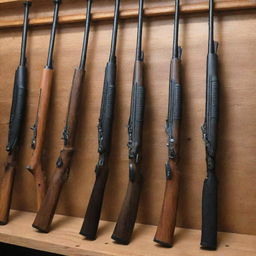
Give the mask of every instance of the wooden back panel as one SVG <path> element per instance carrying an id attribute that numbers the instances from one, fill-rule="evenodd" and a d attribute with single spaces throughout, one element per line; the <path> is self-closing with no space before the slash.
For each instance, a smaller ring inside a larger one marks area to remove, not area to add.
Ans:
<path id="1" fill-rule="evenodd" d="M 256 116 L 254 112 L 256 105 L 255 97 L 256 93 L 255 80 L 256 36 L 253 32 L 256 24 L 255 11 L 251 10 L 232 13 L 219 13 L 216 19 L 216 38 L 220 43 L 219 53 L 220 59 L 221 103 L 218 162 L 219 192 L 219 214 L 220 230 L 241 233 L 256 234 L 255 219 L 256 214 L 255 155 L 256 138 L 255 133 Z M 183 83 L 184 99 L 181 144 L 181 187 L 178 217 L 178 225 L 191 228 L 201 228 L 201 198 L 203 181 L 205 176 L 205 158 L 204 145 L 201 138 L 201 127 L 204 118 L 205 96 L 205 79 L 208 27 L 206 15 L 187 15 L 181 18 L 180 43 L 184 50 L 183 61 Z M 164 164 L 167 156 L 165 128 L 165 121 L 167 114 L 169 70 L 171 52 L 173 21 L 171 17 L 145 19 L 144 40 L 145 62 L 145 75 L 147 87 L 144 141 L 143 140 L 144 156 L 143 166 L 145 178 L 138 218 L 139 222 L 157 225 L 159 219 L 165 186 L 165 175 Z M 112 26 L 111 22 L 94 22 L 92 26 L 88 56 L 87 72 L 81 110 L 81 117 L 78 129 L 79 137 L 77 141 L 70 178 L 63 191 L 57 213 L 83 217 L 95 178 L 94 170 L 97 159 L 97 128 L 103 84 L 105 64 L 108 58 Z M 118 71 L 116 119 L 114 125 L 114 139 L 110 168 L 110 174 L 102 213 L 103 219 L 116 221 L 125 193 L 128 181 L 128 150 L 126 146 L 128 140 L 127 127 L 129 114 L 132 77 L 136 40 L 136 20 L 121 21 L 118 43 Z M 55 75 L 45 151 L 45 168 L 49 178 L 53 174 L 57 158 L 63 142 L 60 138 L 65 124 L 66 112 L 74 67 L 79 63 L 84 26 L 81 24 L 60 26 L 56 41 Z M 31 28 L 28 41 L 29 83 L 27 113 L 14 193 L 13 208 L 31 211 L 36 210 L 36 198 L 33 177 L 24 169 L 30 158 L 31 128 L 36 113 L 41 71 L 46 61 L 50 26 Z M 8 127 L 14 72 L 18 63 L 20 46 L 20 29 L 0 30 L 0 165 L 5 162 L 5 145 L 7 141 Z M 31 17 L 49 16 L 52 12 L 52 2 L 47 0 L 35 0 L 31 12 Z M 61 7 L 60 14 L 69 14 L 80 13 L 85 6 L 85 0 L 76 1 L 66 0 Z M 23 9 L 16 11 L 18 4 L 12 4 L 0 9 L 0 19 L 14 19 L 21 18 Z M 92 11 L 113 10 L 113 3 L 109 0 L 96 1 Z M 146 6 L 165 6 L 171 4 L 166 0 L 157 1 L 148 0 Z M 138 5 L 131 0 L 123 1 L 121 8 L 133 8 Z"/>

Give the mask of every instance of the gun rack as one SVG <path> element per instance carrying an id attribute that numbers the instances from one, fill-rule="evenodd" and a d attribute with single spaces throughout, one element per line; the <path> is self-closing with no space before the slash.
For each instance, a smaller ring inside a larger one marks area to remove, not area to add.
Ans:
<path id="1" fill-rule="evenodd" d="M 181 0 L 183 17 L 180 28 L 180 44 L 184 50 L 182 76 L 184 99 L 181 131 L 181 166 L 182 174 L 176 234 L 174 247 L 170 249 L 162 248 L 156 245 L 153 240 L 161 209 L 165 184 L 165 173 L 164 166 L 167 156 L 165 126 L 168 100 L 168 89 L 173 28 L 172 17 L 167 17 L 174 13 L 174 6 L 170 4 L 170 0 L 145 0 L 145 15 L 152 18 L 146 19 L 144 24 L 143 45 L 145 56 L 145 76 L 146 94 L 145 129 L 143 141 L 144 159 L 142 165 L 145 171 L 144 184 L 139 212 L 136 226 L 131 243 L 127 246 L 115 244 L 110 238 L 126 192 L 128 177 L 127 125 L 130 108 L 130 100 L 137 27 L 136 19 L 138 10 L 137 1 L 129 0 L 122 0 L 121 9 L 121 19 L 134 19 L 128 22 L 122 21 L 118 35 L 117 50 L 118 76 L 117 81 L 117 104 L 114 126 L 115 131 L 108 184 L 106 190 L 99 233 L 96 241 L 85 241 L 79 232 L 95 178 L 95 165 L 98 159 L 98 133 L 97 128 L 103 84 L 105 65 L 108 60 L 112 27 L 112 22 L 93 22 L 90 35 L 84 92 L 82 97 L 81 116 L 77 131 L 80 136 L 78 141 L 69 179 L 62 192 L 56 215 L 53 221 L 52 230 L 49 234 L 38 233 L 31 226 L 35 216 L 36 206 L 35 186 L 32 175 L 25 171 L 25 167 L 31 158 L 31 143 L 32 133 L 30 129 L 34 123 L 38 104 L 41 71 L 45 62 L 49 40 L 50 26 L 42 26 L 52 23 L 52 0 L 33 0 L 30 23 L 34 27 L 29 33 L 27 54 L 29 74 L 27 114 L 24 123 L 24 128 L 13 195 L 12 210 L 9 225 L 0 226 L 0 242 L 8 243 L 45 251 L 72 256 L 132 256 L 256 256 L 256 230 L 255 221 L 256 211 L 255 164 L 256 88 L 255 84 L 256 48 L 256 0 L 216 0 L 217 16 L 215 22 L 216 39 L 219 43 L 220 80 L 220 127 L 218 156 L 219 198 L 219 247 L 215 253 L 199 250 L 200 239 L 202 186 L 205 175 L 205 149 L 202 140 L 201 127 L 204 118 L 205 104 L 205 69 L 208 33 L 207 0 Z M 53 174 L 58 156 L 63 143 L 61 139 L 74 69 L 79 64 L 84 25 L 86 0 L 64 0 L 60 10 L 60 24 L 71 24 L 57 29 L 55 59 L 55 76 L 49 114 L 44 162 L 48 180 Z M 17 67 L 19 56 L 21 30 L 14 27 L 22 27 L 22 0 L 0 0 L 0 73 L 0 178 L 6 158 L 5 144 L 8 136 L 8 127 L 11 105 L 14 72 Z M 113 20 L 113 0 L 94 0 L 92 19 L 96 21 Z"/>
<path id="2" fill-rule="evenodd" d="M 227 1 L 221 1 L 216 3 L 216 11 L 229 11 L 251 9 L 256 8 L 256 2 L 252 0 L 229 0 Z M 187 4 L 181 5 L 181 13 L 185 14 L 198 13 L 206 13 L 208 10 L 208 2 L 203 2 L 192 4 Z M 174 6 L 163 6 L 165 7 L 145 8 L 145 16 L 150 17 L 165 16 L 174 14 L 175 9 Z M 61 24 L 76 23 L 83 22 L 86 18 L 84 13 L 82 14 L 60 16 L 59 21 Z M 107 20 L 112 20 L 114 16 L 114 12 L 99 12 L 92 14 L 92 20 L 98 21 Z M 52 21 L 52 17 L 44 17 L 42 18 L 34 18 L 30 19 L 30 24 L 35 26 L 46 25 L 50 24 Z M 0 28 L 6 28 L 17 27 L 22 26 L 23 23 L 22 20 L 6 21 L 0 21 Z M 129 19 L 137 17 L 138 13 L 137 8 L 132 10 L 124 10 L 120 12 L 120 19 Z M 0 3 L 8 3 L 21 2 L 24 0 L 2 0 Z"/>

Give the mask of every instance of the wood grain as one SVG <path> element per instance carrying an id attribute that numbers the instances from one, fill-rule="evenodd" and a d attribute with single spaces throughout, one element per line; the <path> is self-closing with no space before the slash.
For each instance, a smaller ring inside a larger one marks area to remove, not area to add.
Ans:
<path id="1" fill-rule="evenodd" d="M 8 156 L 6 164 L 4 169 L 4 173 L 2 177 L 1 176 L 0 197 L 0 225 L 4 225 L 8 223 L 12 197 L 15 174 L 16 171 L 15 166 L 15 152 L 12 153 L 14 154 L 8 155 Z"/>
<path id="2" fill-rule="evenodd" d="M 76 256 L 118 256 L 122 255 L 127 256 L 140 256 L 144 255 L 151 256 L 201 256 L 210 255 L 213 253 L 203 251 L 199 249 L 198 242 L 200 239 L 200 232 L 196 230 L 178 228 L 175 232 L 176 242 L 175 247 L 168 249 L 157 246 L 152 242 L 152 236 L 157 228 L 154 226 L 137 224 L 135 228 L 136 239 L 128 246 L 124 246 L 113 243 L 110 237 L 115 223 L 103 221 L 100 222 L 99 231 L 100 235 L 96 241 L 89 241 L 84 239 L 78 233 L 82 220 L 81 218 L 77 218 L 57 215 L 53 224 L 55 228 L 51 233 L 47 234 L 36 232 L 32 229 L 30 225 L 34 217 L 33 213 L 13 211 L 11 214 L 11 222 L 6 226 L 1 227 L 0 232 L 0 241 L 50 252 L 63 255 Z M 219 249 L 213 254 L 217 256 L 254 256 L 256 252 L 256 240 L 255 236 L 233 234 L 231 233 L 220 233 L 219 238 Z"/>
<path id="3" fill-rule="evenodd" d="M 256 108 L 255 65 L 256 53 L 255 14 L 252 10 L 248 11 L 218 13 L 216 19 L 216 40 L 220 42 L 219 53 L 221 86 L 220 92 L 221 102 L 219 147 L 217 169 L 219 182 L 219 230 L 256 235 L 255 216 L 256 216 L 255 157 L 256 140 L 255 135 L 256 116 L 254 112 Z M 183 48 L 183 72 L 182 76 L 183 94 L 183 120 L 181 128 L 180 168 L 182 174 L 177 222 L 178 227 L 201 228 L 201 200 L 202 186 L 205 175 L 205 152 L 200 128 L 204 119 L 205 95 L 205 80 L 208 28 L 206 15 L 186 15 L 181 18 L 180 43 Z M 147 88 L 144 137 L 143 142 L 143 167 L 145 174 L 137 222 L 158 225 L 165 187 L 166 138 L 165 123 L 167 112 L 169 77 L 172 40 L 173 21 L 171 16 L 146 18 L 144 30 L 145 76 Z M 79 135 L 68 182 L 63 188 L 58 207 L 56 212 L 66 215 L 83 217 L 95 179 L 95 164 L 98 159 L 97 125 L 99 116 L 105 65 L 108 59 L 112 28 L 112 22 L 93 22 L 89 45 L 86 84 L 82 97 L 81 116 L 77 131 Z M 113 149 L 109 165 L 110 171 L 102 212 L 102 219 L 116 222 L 128 184 L 128 174 L 127 125 L 129 116 L 133 66 L 135 55 L 137 25 L 136 20 L 121 20 L 119 33 L 117 54 L 118 60 L 117 96 L 113 138 Z M 48 178 L 53 176 L 59 151 L 63 144 L 62 137 L 74 67 L 79 64 L 84 27 L 82 23 L 60 26 L 56 39 L 55 66 L 55 77 L 48 125 L 46 132 L 46 141 L 43 157 L 44 168 Z M 28 60 L 29 76 L 27 114 L 21 142 L 20 154 L 17 164 L 17 173 L 14 188 L 12 208 L 36 212 L 36 200 L 33 177 L 24 170 L 31 157 L 30 145 L 32 133 L 30 129 L 35 120 L 42 67 L 46 61 L 49 39 L 49 26 L 32 27 L 29 33 L 28 44 Z M 13 72 L 16 68 L 20 50 L 20 27 L 0 31 L 0 50 L 0 166 L 6 162 L 5 148 L 8 132 L 8 126 L 13 84 Z M 34 0 L 31 18 L 48 16 L 52 15 L 52 4 L 47 0 Z M 60 15 L 74 15 L 85 11 L 86 1 L 78 0 L 74 6 L 73 1 L 66 0 L 61 7 Z M 23 8 L 0 8 L 1 19 L 18 20 L 23 17 Z M 110 12 L 114 10 L 111 0 L 98 0 L 93 7 L 93 12 Z M 169 6 L 169 0 L 146 0 L 146 8 Z M 137 3 L 132 0 L 122 1 L 121 10 L 137 9 Z M 184 4 L 205 2 L 198 0 L 184 0 Z M 155 230 L 146 238 L 152 243 Z M 130 246 L 136 243 L 136 231 L 135 237 Z M 77 228 L 78 233 L 82 223 L 82 219 Z M 186 242 L 186 235 L 179 240 Z M 14 215 L 9 224 L 15 221 Z M 97 239 L 101 239 L 100 231 Z M 1 168 L 0 175 L 4 172 Z"/>

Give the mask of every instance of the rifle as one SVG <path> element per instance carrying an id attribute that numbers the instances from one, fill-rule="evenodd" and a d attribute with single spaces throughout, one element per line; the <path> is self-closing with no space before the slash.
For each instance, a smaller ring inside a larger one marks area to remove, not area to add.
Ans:
<path id="1" fill-rule="evenodd" d="M 217 55 L 218 43 L 214 41 L 214 0 L 209 0 L 209 42 L 208 46 L 207 69 L 206 94 L 206 104 L 205 121 L 202 127 L 203 138 L 205 143 L 207 170 L 207 177 L 204 182 L 202 201 L 202 224 L 201 247 L 203 249 L 215 250 L 217 246 L 217 180 L 215 168 L 216 162 L 217 138 L 219 94 L 218 67 L 218 57 Z"/>
<path id="2" fill-rule="evenodd" d="M 57 27 L 58 19 L 59 7 L 61 3 L 61 0 L 53 0 L 54 4 L 54 9 L 53 22 L 51 32 L 50 42 L 49 46 L 47 63 L 43 70 L 41 82 L 40 92 L 38 104 L 37 114 L 35 123 L 32 128 L 33 132 L 31 147 L 33 151 L 32 154 L 32 158 L 30 164 L 26 167 L 31 173 L 34 177 L 36 186 L 37 194 L 37 208 L 39 209 L 45 195 L 46 191 L 46 181 L 45 172 L 42 167 L 42 159 L 43 149 L 45 138 L 46 127 L 47 121 L 47 116 L 49 109 L 50 98 L 53 79 L 53 71 L 54 73 L 53 64 L 53 55 L 55 40 L 56 31 Z"/>
<path id="3" fill-rule="evenodd" d="M 129 181 L 127 193 L 122 206 L 112 237 L 117 243 L 128 245 L 130 241 L 136 220 L 139 203 L 141 187 L 142 185 L 142 175 L 140 163 L 141 163 L 142 141 L 143 124 L 144 114 L 145 89 L 143 85 L 143 65 L 144 55 L 142 49 L 142 38 L 143 16 L 143 6 L 144 2 L 143 0 L 139 0 L 139 16 L 137 40 L 136 57 L 134 69 L 134 73 L 131 103 L 130 115 L 128 127 L 128 131 L 129 139 L 128 143 L 129 153 Z"/>
<path id="4" fill-rule="evenodd" d="M 109 170 L 108 166 L 111 143 L 112 133 L 112 129 L 114 110 L 115 101 L 116 81 L 116 46 L 119 14 L 120 0 L 115 0 L 115 12 L 113 28 L 111 48 L 109 60 L 106 66 L 105 73 L 104 85 L 102 97 L 101 108 L 98 129 L 98 138 L 99 148 L 98 146 L 99 159 L 95 171 L 96 175 L 96 179 L 89 202 L 82 227 L 81 228 L 80 234 L 85 236 L 87 239 L 94 240 L 96 239 L 96 235 L 98 228 L 102 206 L 105 188 L 108 177 Z"/>
<path id="5" fill-rule="evenodd" d="M 20 62 L 15 74 L 13 94 L 12 103 L 9 126 L 8 143 L 6 150 L 8 153 L 7 163 L 5 165 L 4 173 L 2 179 L 0 190 L 0 225 L 4 225 L 8 223 L 14 181 L 16 169 L 16 160 L 18 151 L 19 143 L 25 112 L 27 84 L 26 50 L 27 46 L 27 36 L 29 21 L 29 10 L 31 5 L 31 1 L 24 1 L 24 20 L 22 38 L 21 49 Z"/>
<path id="6" fill-rule="evenodd" d="M 63 134 L 64 146 L 57 161 L 56 165 L 56 169 L 50 184 L 47 191 L 46 195 L 38 212 L 32 226 L 42 232 L 48 233 L 55 213 L 58 202 L 62 188 L 64 184 L 68 178 L 70 169 L 71 162 L 73 154 L 76 135 L 76 129 L 78 120 L 81 97 L 81 93 L 82 87 L 84 80 L 85 68 L 89 36 L 91 17 L 91 10 L 92 0 L 87 0 L 87 10 L 85 30 L 80 65 L 74 72 L 73 81 L 70 95 L 65 128 Z"/>
<path id="7" fill-rule="evenodd" d="M 180 178 L 180 172 L 178 167 L 179 153 L 179 131 L 181 116 L 181 91 L 182 89 L 180 81 L 180 75 L 181 61 L 182 49 L 178 45 L 179 23 L 179 7 L 180 1 L 176 0 L 175 7 L 175 23 L 174 28 L 173 53 L 171 63 L 171 67 L 169 89 L 169 94 L 168 115 L 166 123 L 166 132 L 168 137 L 168 141 L 167 145 L 168 149 L 168 160 L 166 164 L 166 183 L 165 192 L 161 215 L 160 219 L 154 239 L 154 241 L 165 247 L 171 247 L 173 243 L 174 232 L 176 223 L 176 219 L 178 203 L 179 184 Z"/>

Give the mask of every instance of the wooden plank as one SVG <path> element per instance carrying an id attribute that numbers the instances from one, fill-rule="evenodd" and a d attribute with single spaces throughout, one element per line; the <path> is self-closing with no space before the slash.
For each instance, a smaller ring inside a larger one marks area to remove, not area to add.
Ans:
<path id="1" fill-rule="evenodd" d="M 251 9 L 256 8 L 256 2 L 252 0 L 242 0 L 244 1 L 236 0 L 230 0 L 228 1 L 222 1 L 216 3 L 216 11 L 231 11 L 238 10 Z M 208 11 L 209 2 L 199 2 L 201 3 L 185 4 L 181 5 L 181 13 L 185 14 L 196 13 L 204 13 Z M 174 14 L 175 10 L 175 6 L 165 6 L 163 7 L 145 8 L 145 16 L 149 17 L 166 16 Z M 84 14 L 78 14 L 74 15 L 68 15 L 60 16 L 59 21 L 62 24 L 83 22 L 86 18 Z M 114 12 L 99 12 L 92 14 L 92 20 L 99 21 L 108 20 L 112 20 L 114 16 Z M 52 24 L 52 17 L 43 17 L 41 18 L 32 18 L 29 24 L 38 26 L 43 25 Z M 120 13 L 120 19 L 129 19 L 137 17 L 138 13 L 137 8 L 132 10 L 122 10 Z M 23 23 L 23 20 L 5 21 L 0 21 L 0 28 L 20 27 Z"/>
<path id="2" fill-rule="evenodd" d="M 175 235 L 175 240 L 174 247 L 170 249 L 163 248 L 157 245 L 152 241 L 156 227 L 154 226 L 137 224 L 135 230 L 132 242 L 127 246 L 115 244 L 110 238 L 115 224 L 112 222 L 101 221 L 99 230 L 98 239 L 94 241 L 88 241 L 78 234 L 83 219 L 58 215 L 54 217 L 53 230 L 48 234 L 42 234 L 32 229 L 31 224 L 34 218 L 34 213 L 12 211 L 10 223 L 6 226 L 0 226 L 0 242 L 8 243 L 30 248 L 71 256 L 102 256 L 106 255 L 111 256 L 167 256 L 205 256 L 212 255 L 212 252 L 203 251 L 199 249 L 200 235 L 200 231 L 196 230 L 177 228 Z M 256 252 L 256 236 L 241 235 L 230 233 L 220 233 L 219 238 L 219 246 L 217 252 L 214 253 L 215 256 L 255 256 Z"/>

